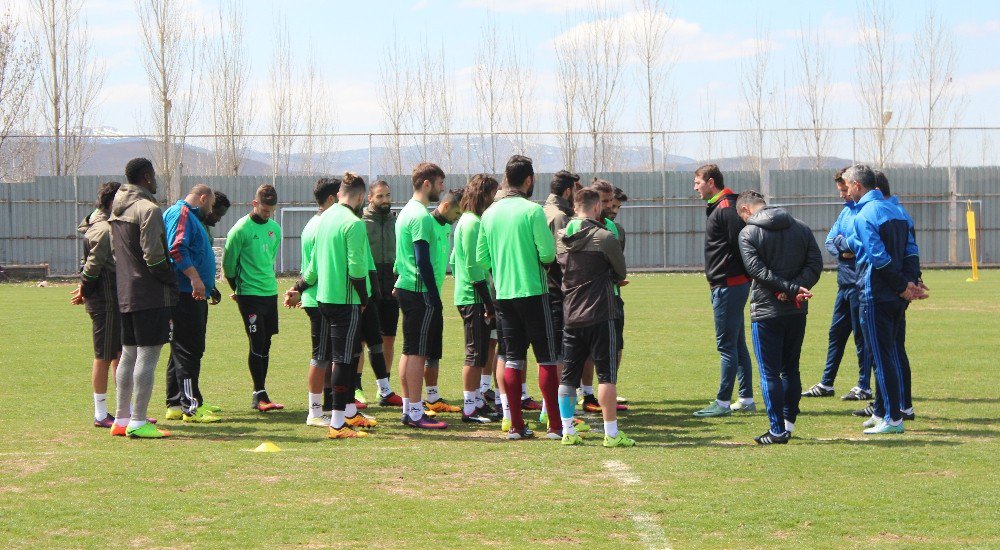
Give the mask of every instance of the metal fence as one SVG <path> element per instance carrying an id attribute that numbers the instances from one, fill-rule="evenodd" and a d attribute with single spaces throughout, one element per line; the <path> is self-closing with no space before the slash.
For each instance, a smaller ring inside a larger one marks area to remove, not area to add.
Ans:
<path id="1" fill-rule="evenodd" d="M 928 265 L 957 266 L 969 264 L 965 209 L 971 204 L 977 215 L 979 258 L 983 264 L 1000 263 L 1000 167 L 955 168 L 890 168 L 886 170 L 892 189 L 914 218 L 922 262 Z M 0 265 L 49 263 L 52 274 L 69 275 L 77 272 L 81 248 L 76 226 L 92 208 L 98 184 L 121 176 L 38 177 L 33 183 L 0 185 Z M 624 190 L 630 199 L 617 218 L 627 232 L 626 252 L 631 270 L 698 268 L 703 262 L 704 203 L 693 196 L 691 172 L 685 171 L 607 173 L 599 174 Z M 275 183 L 279 193 L 278 221 L 282 224 L 284 237 L 276 267 L 285 272 L 296 272 L 300 263 L 299 234 L 311 215 L 313 176 L 219 176 L 184 177 L 182 189 L 200 182 L 227 193 L 234 206 L 213 233 L 221 238 L 240 217 L 247 214 L 255 189 L 262 183 Z M 812 228 L 820 244 L 840 210 L 830 170 L 772 170 L 762 173 L 734 171 L 725 172 L 727 186 L 737 191 L 749 188 L 762 189 L 773 204 L 783 205 Z M 376 176 L 390 183 L 394 206 L 399 207 L 411 197 L 409 176 Z M 538 173 L 534 199 L 544 200 L 551 174 Z M 469 174 L 448 174 L 445 187 L 461 187 L 467 182 Z M 591 174 L 580 174 L 587 182 Z"/>

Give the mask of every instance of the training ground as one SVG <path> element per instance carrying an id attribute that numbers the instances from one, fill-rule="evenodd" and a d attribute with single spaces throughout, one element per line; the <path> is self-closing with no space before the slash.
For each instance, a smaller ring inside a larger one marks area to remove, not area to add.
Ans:
<path id="1" fill-rule="evenodd" d="M 268 391 L 286 410 L 264 414 L 251 411 L 246 341 L 232 300 L 211 308 L 202 386 L 206 398 L 224 408 L 224 422 L 205 426 L 160 421 L 175 437 L 160 441 L 121 439 L 92 427 L 90 321 L 82 307 L 69 306 L 70 283 L 41 288 L 28 284 L 0 284 L 0 544 L 3 548 L 230 547 L 446 548 L 509 547 L 663 548 L 842 547 L 1000 547 L 1000 424 L 1000 271 L 982 271 L 979 283 L 966 283 L 966 271 L 930 271 L 924 274 L 932 297 L 909 307 L 907 338 L 917 419 L 900 436 L 863 436 L 859 419 L 848 414 L 859 405 L 836 398 L 805 399 L 790 445 L 758 448 L 751 439 L 768 429 L 765 414 L 704 420 L 690 416 L 716 395 L 718 372 L 708 288 L 702 275 L 636 275 L 623 291 L 627 311 L 626 346 L 618 390 L 634 407 L 619 423 L 640 445 L 631 449 L 603 449 L 595 436 L 584 447 L 566 448 L 547 440 L 502 441 L 498 428 L 462 425 L 459 415 L 441 415 L 452 424 L 446 431 L 417 433 L 400 427 L 398 410 L 369 408 L 382 423 L 367 440 L 329 441 L 324 430 L 304 426 L 309 338 L 305 312 L 284 310 L 272 349 Z M 828 271 L 814 290 L 801 366 L 804 387 L 817 382 L 823 367 L 836 275 Z M 444 397 L 460 404 L 461 324 L 451 301 L 450 278 L 445 290 L 445 347 L 440 384 Z M 166 351 L 161 358 L 150 414 L 162 418 Z M 856 361 L 846 358 L 836 384 L 838 397 L 856 382 Z M 279 446 L 281 453 L 251 453 L 264 440 Z M 369 399 L 375 397 L 375 382 L 366 366 L 365 387 Z M 536 373 L 529 369 L 529 388 L 537 399 Z M 755 360 L 754 387 L 762 411 Z"/>

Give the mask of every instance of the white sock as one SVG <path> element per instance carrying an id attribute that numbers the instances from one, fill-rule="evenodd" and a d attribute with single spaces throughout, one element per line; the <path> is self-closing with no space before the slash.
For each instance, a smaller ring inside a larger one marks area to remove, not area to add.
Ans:
<path id="1" fill-rule="evenodd" d="M 503 414 L 503 418 L 507 420 L 511 419 L 509 402 L 508 401 L 508 397 L 505 392 L 500 394 L 500 397 Z"/>
<path id="2" fill-rule="evenodd" d="M 581 387 L 583 395 L 594 395 L 594 391 L 593 386 L 586 386 L 586 385 Z"/>
<path id="3" fill-rule="evenodd" d="M 427 400 L 429 402 L 434 402 L 439 399 L 438 386 L 427 386 L 426 390 Z"/>
<path id="4" fill-rule="evenodd" d="M 485 402 L 484 398 L 480 389 L 474 391 L 475 406 L 477 409 L 485 406 Z"/>
<path id="5" fill-rule="evenodd" d="M 498 389 L 495 391 L 494 404 L 498 406 L 502 406 L 502 402 L 505 398 L 504 393 Z"/>
<path id="6" fill-rule="evenodd" d="M 543 399 L 542 406 L 542 407 L 540 411 L 540 415 L 547 415 L 547 412 L 544 400 Z"/>
<path id="7" fill-rule="evenodd" d="M 618 425 L 617 420 L 608 422 L 609 421 L 604 421 L 604 431 L 605 435 L 613 438 L 618 435 Z"/>
<path id="8" fill-rule="evenodd" d="M 358 413 L 356 404 L 353 401 L 345 406 L 345 416 L 353 418 Z"/>
<path id="9" fill-rule="evenodd" d="M 576 433 L 574 424 L 574 420 L 571 416 L 571 418 L 561 418 L 563 429 L 563 433 L 572 435 Z"/>
<path id="10" fill-rule="evenodd" d="M 130 430 L 139 428 L 148 422 L 144 419 L 138 419 L 136 420 L 129 420 L 127 424 L 127 429 L 131 429 Z"/>
<path id="11" fill-rule="evenodd" d="M 790 422 L 787 420 L 785 420 L 784 423 L 785 430 L 791 434 L 794 430 L 794 423 Z"/>
<path id="12" fill-rule="evenodd" d="M 404 397 L 403 399 L 402 397 L 402 414 L 407 415 L 409 414 L 409 399 Z"/>
<path id="13" fill-rule="evenodd" d="M 424 413 L 423 410 L 423 401 L 419 400 L 418 401 L 410 403 L 409 410 L 409 415 L 412 421 L 416 421 L 420 420 Z"/>
<path id="14" fill-rule="evenodd" d="M 385 397 L 392 393 L 388 378 L 383 378 L 376 381 L 379 389 L 379 393 L 380 397 Z"/>
<path id="15" fill-rule="evenodd" d="M 902 410 L 901 412 L 907 414 L 914 414 L 914 409 L 915 408 L 911 407 L 910 408 Z"/>
<path id="16" fill-rule="evenodd" d="M 318 418 L 322 416 L 323 394 L 321 393 L 308 393 L 309 409 L 308 418 Z"/>
<path id="17" fill-rule="evenodd" d="M 101 394 L 95 393 L 93 394 L 95 411 L 95 420 L 103 420 L 108 416 L 107 403 L 107 393 Z"/>
<path id="18" fill-rule="evenodd" d="M 738 400 L 740 404 L 747 405 L 754 404 L 754 400 L 752 397 L 746 398 L 740 397 Z"/>
<path id="19" fill-rule="evenodd" d="M 332 428 L 339 429 L 345 427 L 345 411 L 338 410 L 334 409 L 332 412 L 330 425 Z"/>
<path id="20" fill-rule="evenodd" d="M 522 383 L 522 395 L 521 397 L 522 401 L 530 398 L 527 388 L 527 383 Z"/>
<path id="21" fill-rule="evenodd" d="M 901 417 L 901 419 L 897 421 L 895 420 L 891 420 L 890 418 L 889 425 L 894 426 L 898 426 L 902 425 L 903 421 Z"/>
<path id="22" fill-rule="evenodd" d="M 471 415 L 475 411 L 476 403 L 476 391 L 463 391 L 463 413 L 466 415 Z"/>
<path id="23" fill-rule="evenodd" d="M 729 402 L 731 401 L 725 401 L 717 400 L 718 405 L 723 408 L 730 408 L 731 403 Z"/>
<path id="24" fill-rule="evenodd" d="M 492 375 L 481 375 L 480 380 L 480 384 L 479 391 L 484 394 L 489 390 L 491 383 L 492 379 Z"/>

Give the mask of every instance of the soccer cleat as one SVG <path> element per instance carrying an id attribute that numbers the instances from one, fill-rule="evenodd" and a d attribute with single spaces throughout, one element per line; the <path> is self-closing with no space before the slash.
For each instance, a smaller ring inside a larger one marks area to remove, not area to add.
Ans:
<path id="1" fill-rule="evenodd" d="M 590 425 L 583 420 L 579 418 L 574 418 L 574 429 L 578 432 L 589 432 L 591 429 Z"/>
<path id="2" fill-rule="evenodd" d="M 104 419 L 100 420 L 94 419 L 94 427 L 101 428 L 111 428 L 114 424 L 115 419 L 111 414 L 107 414 Z"/>
<path id="3" fill-rule="evenodd" d="M 848 393 L 841 397 L 842 400 L 849 401 L 867 401 L 872 399 L 872 394 L 870 391 L 861 389 L 857 387 L 853 387 Z"/>
<path id="4" fill-rule="evenodd" d="M 787 444 L 792 435 L 787 431 L 780 435 L 774 435 L 769 431 L 753 439 L 758 445 Z"/>
<path id="5" fill-rule="evenodd" d="M 377 420 L 373 417 L 359 413 L 354 416 L 345 419 L 345 423 L 353 428 L 358 428 L 367 429 L 376 427 L 378 424 Z"/>
<path id="6" fill-rule="evenodd" d="M 492 389 L 488 389 L 483 395 L 484 400 L 488 402 L 495 402 L 496 398 L 496 395 L 494 390 Z"/>
<path id="7" fill-rule="evenodd" d="M 355 390 L 354 398 L 355 397 L 355 402 L 359 402 L 367 405 L 368 403 L 367 399 L 362 389 L 359 388 Z"/>
<path id="8" fill-rule="evenodd" d="M 508 431 L 506 436 L 508 440 L 517 440 L 533 438 L 535 433 L 526 426 L 518 430 L 512 427 Z"/>
<path id="9" fill-rule="evenodd" d="M 619 411 L 629 411 L 630 409 L 628 405 L 621 403 L 616 403 L 616 410 Z"/>
<path id="10" fill-rule="evenodd" d="M 550 440 L 554 440 L 558 441 L 562 439 L 563 433 L 562 435 L 562 430 L 555 431 L 549 430 L 546 434 L 546 438 Z"/>
<path id="11" fill-rule="evenodd" d="M 874 404 L 873 402 L 863 409 L 851 412 L 852 416 L 863 417 L 869 417 L 875 414 Z"/>
<path id="12" fill-rule="evenodd" d="M 355 399 L 354 403 L 357 409 L 358 410 L 362 410 L 367 409 L 368 406 L 367 403 L 359 401 L 360 400 Z"/>
<path id="13" fill-rule="evenodd" d="M 467 416 L 464 412 L 462 415 L 462 423 L 472 423 L 485 424 L 493 421 L 488 417 L 483 415 L 477 410 Z"/>
<path id="14" fill-rule="evenodd" d="M 730 407 L 731 411 L 735 413 L 751 414 L 757 412 L 756 403 L 745 403 L 738 401 L 731 404 Z"/>
<path id="15" fill-rule="evenodd" d="M 253 393 L 251 409 L 263 412 L 274 410 L 280 410 L 284 408 L 283 404 L 271 402 L 266 391 L 262 391 Z"/>
<path id="16" fill-rule="evenodd" d="M 616 400 L 618 404 L 628 404 L 629 402 L 629 400 L 625 398 L 619 396 Z"/>
<path id="17" fill-rule="evenodd" d="M 831 388 L 829 389 L 825 388 L 820 384 L 818 383 L 813 386 L 807 390 L 801 393 L 801 397 L 831 397 L 835 395 L 835 391 Z"/>
<path id="18" fill-rule="evenodd" d="M 583 409 L 585 412 L 596 413 L 601 413 L 602 410 L 598 401 L 595 395 L 591 394 L 585 394 L 582 401 Z"/>
<path id="19" fill-rule="evenodd" d="M 404 424 L 409 427 L 420 429 L 445 429 L 449 426 L 445 422 L 433 420 L 425 414 L 419 419 L 415 421 L 408 417 L 404 420 Z"/>
<path id="20" fill-rule="evenodd" d="M 535 411 L 542 411 L 542 405 L 530 397 L 523 398 L 521 402 L 522 410 Z"/>
<path id="21" fill-rule="evenodd" d="M 492 422 L 496 422 L 501 421 L 503 417 L 502 413 L 495 410 L 489 406 L 485 404 L 474 412 L 478 415 L 487 418 Z"/>
<path id="22" fill-rule="evenodd" d="M 580 435 L 576 434 L 564 434 L 561 439 L 561 444 L 566 446 L 583 445 L 584 441 Z"/>
<path id="23" fill-rule="evenodd" d="M 870 428 L 883 421 L 881 418 L 872 417 L 862 423 L 862 427 L 866 428 Z"/>
<path id="24" fill-rule="evenodd" d="M 901 412 L 903 420 L 908 421 L 916 420 L 915 419 L 915 412 L 910 412 L 908 413 L 904 411 L 902 412 Z"/>
<path id="25" fill-rule="evenodd" d="M 379 405 L 383 407 L 401 407 L 403 402 L 401 397 L 394 392 L 390 392 L 387 396 L 381 396 L 379 400 Z"/>
<path id="26" fill-rule="evenodd" d="M 126 435 L 131 438 L 137 438 L 156 439 L 168 437 L 172 434 L 168 431 L 159 429 L 152 424 L 148 422 L 137 428 L 126 428 Z"/>
<path id="27" fill-rule="evenodd" d="M 329 427 L 331 419 L 330 416 L 323 415 L 319 417 L 311 417 L 306 419 L 306 425 L 312 427 L 321 427 L 319 428 Z"/>
<path id="28" fill-rule="evenodd" d="M 904 429 L 903 424 L 893 425 L 880 419 L 875 425 L 863 431 L 864 434 L 872 435 L 881 434 L 900 434 L 904 433 Z"/>
<path id="29" fill-rule="evenodd" d="M 612 437 L 605 435 L 603 442 L 603 446 L 607 448 L 624 447 L 633 447 L 637 444 L 633 439 L 629 438 L 624 432 L 620 431 L 619 432 L 616 437 Z"/>
<path id="30" fill-rule="evenodd" d="M 157 424 L 157 419 L 151 417 L 147 417 L 146 420 L 148 423 L 153 424 Z"/>
<path id="31" fill-rule="evenodd" d="M 542 425 L 547 425 L 548 423 L 548 416 L 546 412 L 542 412 L 541 414 L 540 412 L 538 419 L 538 423 Z"/>
<path id="32" fill-rule="evenodd" d="M 213 404 L 207 403 L 202 403 L 198 409 L 203 409 L 208 412 L 213 413 L 223 412 L 223 409 L 219 406 Z"/>
<path id="33" fill-rule="evenodd" d="M 332 439 L 359 438 L 363 438 L 368 437 L 368 432 L 352 429 L 349 425 L 345 424 L 340 429 L 331 427 L 329 428 L 327 438 Z"/>
<path id="34" fill-rule="evenodd" d="M 179 407 L 168 407 L 164 416 L 165 420 L 181 420 L 183 417 L 183 409 Z"/>
<path id="35" fill-rule="evenodd" d="M 221 421 L 222 419 L 199 407 L 199 408 L 194 411 L 194 414 L 183 414 L 183 422 L 194 423 L 212 423 Z"/>
<path id="36" fill-rule="evenodd" d="M 425 401 L 424 404 L 425 408 L 438 413 L 456 413 L 462 411 L 461 407 L 454 406 L 447 403 L 442 397 L 437 400 L 432 402 Z"/>
<path id="37" fill-rule="evenodd" d="M 506 433 L 510 431 L 512 427 L 512 424 L 511 419 L 507 418 L 502 419 L 501 428 L 501 432 Z"/>
<path id="38" fill-rule="evenodd" d="M 110 431 L 112 436 L 118 436 L 125 437 L 127 431 L 125 426 L 122 426 L 116 423 L 111 427 Z"/>
<path id="39" fill-rule="evenodd" d="M 732 409 L 728 406 L 722 407 L 717 400 L 713 400 L 707 407 L 693 413 L 694 416 L 699 417 L 715 417 L 730 416 L 732 413 Z"/>

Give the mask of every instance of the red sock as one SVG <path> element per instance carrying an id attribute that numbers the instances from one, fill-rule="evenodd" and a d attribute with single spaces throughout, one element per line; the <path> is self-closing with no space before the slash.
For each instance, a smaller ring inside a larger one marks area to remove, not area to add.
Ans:
<path id="1" fill-rule="evenodd" d="M 503 370 L 503 376 L 505 387 L 505 392 L 508 398 L 508 403 L 510 412 L 512 428 L 519 431 L 524 428 L 521 404 L 521 385 L 522 373 L 519 369 L 505 368 Z"/>
<path id="2" fill-rule="evenodd" d="M 557 365 L 539 365 L 539 388 L 542 394 L 543 400 L 548 418 L 548 430 L 558 432 L 562 430 L 561 417 L 559 413 L 558 396 L 558 389 L 560 382 L 560 373 Z"/>

